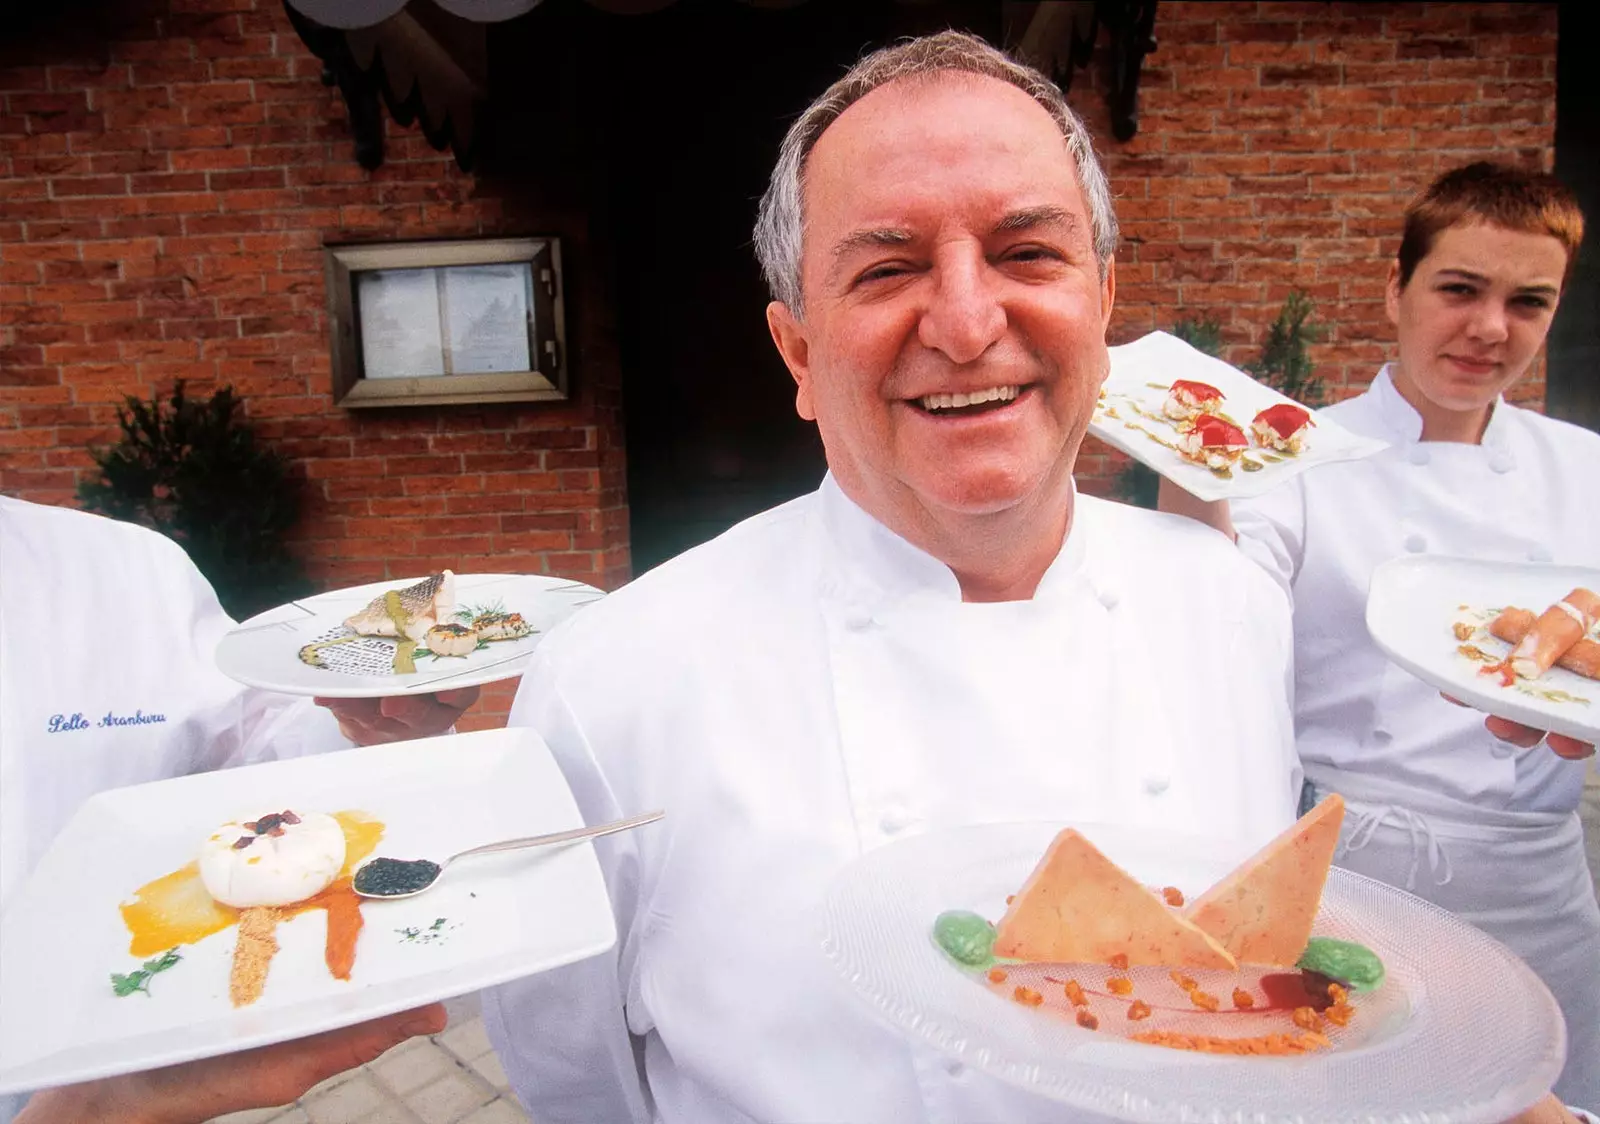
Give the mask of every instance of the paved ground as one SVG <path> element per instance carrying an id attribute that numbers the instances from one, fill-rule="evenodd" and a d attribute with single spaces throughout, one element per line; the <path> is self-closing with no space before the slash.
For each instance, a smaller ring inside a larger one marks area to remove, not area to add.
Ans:
<path id="1" fill-rule="evenodd" d="M 474 999 L 451 1003 L 451 1026 L 440 1035 L 403 1044 L 371 1065 L 321 1085 L 292 1107 L 228 1116 L 213 1124 L 374 1124 L 527 1124 L 529 1118 L 506 1087 L 504 1075 L 483 1031 Z M 1600 772 L 1591 767 L 1583 808 L 1590 868 L 1600 889 Z"/>
<path id="2" fill-rule="evenodd" d="M 505 1077 L 484 1032 L 474 998 L 450 1002 L 450 1026 L 439 1035 L 402 1044 L 368 1066 L 333 1079 L 314 1089 L 293 1106 L 235 1114 L 219 1119 L 212 1124 L 418 1124 L 527 1124 L 529 1118 L 505 1085 Z"/>

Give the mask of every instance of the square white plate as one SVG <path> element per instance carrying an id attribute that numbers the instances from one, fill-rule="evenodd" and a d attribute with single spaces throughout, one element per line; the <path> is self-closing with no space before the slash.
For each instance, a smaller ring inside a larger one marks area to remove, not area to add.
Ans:
<path id="1" fill-rule="evenodd" d="M 221 672 L 249 686 L 290 694 L 336 698 L 377 697 L 469 687 L 520 676 L 543 635 L 582 606 L 603 598 L 603 592 L 586 584 L 548 576 L 511 574 L 463 574 L 455 576 L 456 608 L 477 607 L 521 614 L 535 630 L 529 637 L 489 643 L 464 657 L 417 658 L 415 673 L 396 674 L 391 671 L 395 642 L 375 637 L 325 650 L 330 667 L 315 667 L 300 660 L 302 646 L 340 634 L 353 635 L 342 623 L 378 596 L 416 584 L 422 577 L 388 580 L 319 594 L 254 615 L 224 636 L 214 655 Z"/>
<path id="2" fill-rule="evenodd" d="M 1253 445 L 1249 455 L 1263 466 L 1254 472 L 1234 467 L 1230 478 L 1222 478 L 1157 441 L 1175 442 L 1178 436 L 1173 424 L 1160 415 L 1171 383 L 1181 379 L 1208 383 L 1224 393 L 1223 411 L 1248 433 L 1251 420 L 1265 407 L 1294 401 L 1221 360 L 1211 357 L 1170 334 L 1156 331 L 1132 343 L 1110 348 L 1110 372 L 1089 428 L 1091 433 L 1203 500 L 1257 497 L 1316 464 L 1366 457 L 1386 447 L 1385 442 L 1355 434 L 1313 410 L 1314 425 L 1305 432 L 1301 454 L 1266 463 Z"/>
<path id="3" fill-rule="evenodd" d="M 607 894 L 591 843 L 477 857 L 452 868 L 436 887 L 415 898 L 393 902 L 367 901 L 351 980 L 335 980 L 324 965 L 325 913 L 317 909 L 282 923 L 264 994 L 255 1004 L 235 1011 L 227 997 L 234 927 L 181 948 L 182 961 L 151 979 L 148 995 L 115 996 L 108 975 L 138 967 L 118 906 L 139 887 L 194 860 L 201 841 L 221 822 L 284 808 L 364 811 L 387 826 L 373 854 L 437 860 L 477 844 L 582 826 L 577 807 L 549 751 L 531 729 L 506 729 L 456 735 L 225 770 L 108 791 L 87 801 L 56 840 L 0 921 L 0 1093 L 28 1090 L 161 1066 L 306 1036 L 544 971 L 604 952 L 617 936 Z M 407 940 L 400 929 L 427 930 L 443 917 L 439 940 Z"/>
<path id="4" fill-rule="evenodd" d="M 1537 615 L 1578 586 L 1600 591 L 1600 570 L 1583 567 L 1490 562 L 1438 556 L 1416 556 L 1393 559 L 1375 568 L 1367 596 L 1366 623 L 1375 643 L 1392 661 L 1425 682 L 1485 712 L 1589 742 L 1600 740 L 1600 682 L 1555 667 L 1535 682 L 1506 687 L 1495 676 L 1479 674 L 1484 665 L 1457 653 L 1463 643 L 1451 631 L 1455 622 L 1471 623 L 1490 610 L 1519 605 Z M 1467 642 L 1498 658 L 1510 646 L 1486 636 L 1485 629 Z M 1539 691 L 1559 691 L 1585 701 L 1558 701 L 1539 695 Z"/>

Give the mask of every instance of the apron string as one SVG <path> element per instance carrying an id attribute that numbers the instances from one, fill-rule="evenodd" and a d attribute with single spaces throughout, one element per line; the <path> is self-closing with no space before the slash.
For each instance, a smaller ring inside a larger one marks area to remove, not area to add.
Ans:
<path id="1" fill-rule="evenodd" d="M 1335 861 L 1368 845 L 1379 828 L 1392 818 L 1409 831 L 1412 844 L 1412 856 L 1405 887 L 1409 891 L 1414 890 L 1422 858 L 1426 855 L 1436 885 L 1443 886 L 1452 881 L 1453 873 L 1448 854 L 1440 842 L 1428 818 L 1401 806 L 1392 804 L 1373 806 L 1347 801 L 1347 809 L 1357 814 L 1354 826 L 1347 840 L 1340 843 L 1334 855 Z"/>

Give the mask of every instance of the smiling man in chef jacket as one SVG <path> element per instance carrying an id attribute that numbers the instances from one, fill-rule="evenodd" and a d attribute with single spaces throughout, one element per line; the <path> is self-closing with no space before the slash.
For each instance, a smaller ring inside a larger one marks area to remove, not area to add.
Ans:
<path id="1" fill-rule="evenodd" d="M 1114 294 L 1115 215 L 1087 133 L 1050 82 L 969 36 L 948 32 L 871 55 L 826 93 L 791 128 L 762 206 L 755 240 L 774 296 L 768 325 L 795 382 L 797 411 L 819 425 L 830 471 L 816 492 L 757 516 L 643 577 L 551 634 L 535 654 L 511 716 L 548 740 L 589 823 L 663 806 L 666 821 L 598 844 L 620 931 L 614 952 L 486 995 L 486 1023 L 518 1093 L 540 1124 L 619 1122 L 1052 1120 L 1067 1114 L 900 1039 L 840 994 L 817 947 L 817 915 L 828 883 L 862 852 L 910 834 L 987 821 L 1103 821 L 1207 836 L 1243 856 L 1292 821 L 1298 785 L 1287 703 L 1288 607 L 1280 592 L 1221 537 L 1183 521 L 1076 494 L 1071 472 L 1109 362 L 1104 337 Z"/>
<path id="2" fill-rule="evenodd" d="M 74 510 L 0 497 L 0 913 L 6 909 L 50 843 L 86 799 L 103 790 L 227 766 L 442 733 L 476 697 L 476 689 L 413 699 L 336 703 L 332 713 L 302 699 L 245 688 L 217 671 L 212 652 L 232 624 L 205 579 L 177 544 L 147 529 Z M 36 1097 L 24 1119 L 30 1121 L 181 1122 L 292 1100 L 316 1081 L 372 1058 L 403 1038 L 442 1029 L 442 1010 L 434 1007 L 281 1047 L 74 1087 Z M 9 1120 L 27 1098 L 0 1096 L 0 1121 Z"/>

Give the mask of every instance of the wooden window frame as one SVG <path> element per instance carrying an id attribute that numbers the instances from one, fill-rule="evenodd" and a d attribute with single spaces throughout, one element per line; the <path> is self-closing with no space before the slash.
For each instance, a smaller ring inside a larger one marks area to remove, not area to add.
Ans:
<path id="1" fill-rule="evenodd" d="M 519 238 L 325 246 L 325 266 L 334 403 L 347 408 L 511 402 L 566 401 L 570 398 L 560 244 L 556 237 Z M 435 376 L 368 378 L 363 374 L 355 275 L 367 271 L 430 268 L 526 262 L 532 267 L 536 338 L 529 343 L 538 370 Z"/>

